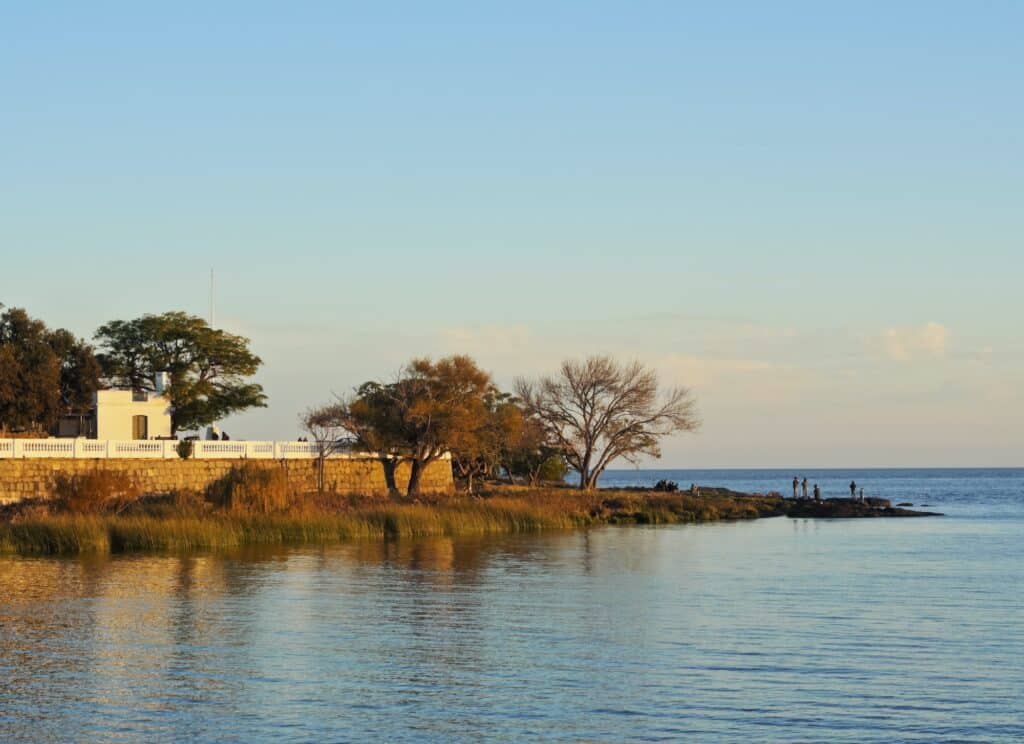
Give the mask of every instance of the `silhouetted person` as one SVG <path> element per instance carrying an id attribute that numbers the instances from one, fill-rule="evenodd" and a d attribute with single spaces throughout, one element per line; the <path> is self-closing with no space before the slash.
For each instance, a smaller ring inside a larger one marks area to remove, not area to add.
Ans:
<path id="1" fill-rule="evenodd" d="M 802 497 L 805 501 L 808 497 L 808 481 L 806 477 L 804 477 L 801 484 L 802 488 Z"/>
<path id="2" fill-rule="evenodd" d="M 227 432 L 222 432 L 221 435 L 221 440 L 224 441 L 229 441 L 230 439 L 229 434 L 228 436 Z"/>
<path id="3" fill-rule="evenodd" d="M 793 497 L 794 500 L 797 499 L 798 494 L 798 490 L 799 480 L 797 476 L 794 476 L 792 483 Z"/>
<path id="4" fill-rule="evenodd" d="M 851 495 L 851 499 L 855 499 L 856 497 L 857 486 L 855 481 L 851 481 L 850 486 L 849 485 Z"/>
<path id="5" fill-rule="evenodd" d="M 821 494 L 819 485 L 815 484 L 813 489 L 814 499 L 817 501 L 821 501 Z"/>

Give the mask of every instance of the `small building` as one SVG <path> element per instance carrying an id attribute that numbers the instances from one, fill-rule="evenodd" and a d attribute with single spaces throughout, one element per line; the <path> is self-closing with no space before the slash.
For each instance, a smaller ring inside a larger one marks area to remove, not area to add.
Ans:
<path id="1" fill-rule="evenodd" d="M 138 390 L 100 390 L 95 393 L 92 409 L 86 414 L 63 416 L 58 423 L 57 437 L 83 437 L 106 440 L 136 440 L 171 438 L 171 418 L 172 408 L 165 393 L 168 382 L 166 373 L 159 373 L 155 381 L 156 391 Z"/>

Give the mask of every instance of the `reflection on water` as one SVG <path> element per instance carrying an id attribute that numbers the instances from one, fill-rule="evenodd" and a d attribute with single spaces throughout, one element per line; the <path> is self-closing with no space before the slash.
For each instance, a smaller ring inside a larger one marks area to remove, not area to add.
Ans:
<path id="1" fill-rule="evenodd" d="M 540 536 L 364 543 L 308 550 L 254 550 L 182 556 L 152 555 L 65 560 L 0 558 L 0 740 L 216 739 L 227 740 L 560 738 L 573 739 L 682 738 L 883 741 L 987 738 L 1012 740 L 1024 736 L 1019 714 L 1024 691 L 1020 521 L 944 520 L 806 522 L 785 520 L 656 529 L 628 528 Z"/>

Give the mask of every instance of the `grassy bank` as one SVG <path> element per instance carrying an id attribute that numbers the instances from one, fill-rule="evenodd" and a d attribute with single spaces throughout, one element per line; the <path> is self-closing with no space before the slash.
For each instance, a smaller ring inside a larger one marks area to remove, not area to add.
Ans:
<path id="1" fill-rule="evenodd" d="M 175 494 L 158 498 L 142 498 L 125 492 L 124 484 L 71 483 L 64 498 L 11 510 L 0 518 L 0 552 L 42 555 L 168 550 L 172 551 L 260 545 L 330 544 L 349 540 L 537 532 L 609 524 L 669 524 L 753 518 L 777 512 L 777 500 L 710 490 L 699 496 L 638 491 L 603 491 L 587 494 L 563 488 L 540 490 L 505 488 L 479 496 L 441 496 L 425 502 L 291 494 L 280 491 L 275 483 L 247 482 L 243 476 L 203 496 Z"/>

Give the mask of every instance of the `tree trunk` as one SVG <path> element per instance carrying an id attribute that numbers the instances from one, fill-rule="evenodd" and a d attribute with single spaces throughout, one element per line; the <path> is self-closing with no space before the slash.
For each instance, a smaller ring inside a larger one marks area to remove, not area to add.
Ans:
<path id="1" fill-rule="evenodd" d="M 591 490 L 591 481 L 592 475 L 590 471 L 590 465 L 592 454 L 588 449 L 581 463 L 580 474 L 580 490 Z"/>
<path id="2" fill-rule="evenodd" d="M 411 462 L 410 474 L 407 491 L 407 495 L 411 497 L 419 495 L 423 464 L 419 459 L 413 459 Z"/>
<path id="3" fill-rule="evenodd" d="M 398 490 L 396 482 L 395 475 L 399 459 L 391 457 L 382 457 L 381 462 L 383 467 L 386 486 L 390 497 L 398 494 Z"/>
<path id="4" fill-rule="evenodd" d="M 318 494 L 322 495 L 324 491 L 325 456 L 321 453 L 318 457 L 317 482 Z"/>

